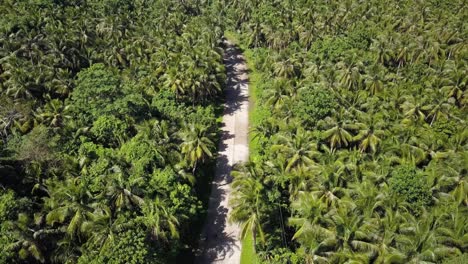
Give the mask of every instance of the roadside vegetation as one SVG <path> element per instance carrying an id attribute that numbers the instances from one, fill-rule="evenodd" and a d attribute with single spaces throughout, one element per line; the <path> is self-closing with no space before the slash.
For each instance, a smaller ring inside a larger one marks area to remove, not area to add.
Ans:
<path id="1" fill-rule="evenodd" d="M 225 73 L 220 46 L 223 30 L 217 15 L 193 2 L 157 0 L 152 1 L 66 1 L 38 0 L 16 1 L 5 0 L 0 3 L 0 158 L 0 263 L 168 263 L 190 261 L 190 252 L 197 247 L 200 226 L 204 216 L 206 196 L 216 153 L 217 131 L 216 113 L 225 81 Z"/>
<path id="2" fill-rule="evenodd" d="M 252 106 L 250 116 L 250 161 L 235 168 L 231 203 L 235 209 L 230 217 L 242 227 L 242 263 L 466 263 L 468 247 L 468 96 L 467 92 L 468 70 L 468 14 L 464 0 L 390 1 L 240 0 L 233 1 L 173 0 L 3 0 L 0 4 L 0 193 L 0 263 L 190 263 L 197 246 L 215 160 L 222 89 L 226 82 L 221 43 L 223 36 L 236 41 L 245 53 L 249 70 Z"/>
<path id="3" fill-rule="evenodd" d="M 463 259 L 468 248 L 467 223 L 468 189 L 466 176 L 468 171 L 467 92 L 467 47 L 466 8 L 463 1 L 308 1 L 241 1 L 227 4 L 229 29 L 249 55 L 250 71 L 262 74 L 255 82 L 255 107 L 251 115 L 256 117 L 251 124 L 255 140 L 250 162 L 238 167 L 234 173 L 232 204 L 242 207 L 231 217 L 242 225 L 244 241 L 253 241 L 258 261 L 268 263 L 448 263 Z"/>

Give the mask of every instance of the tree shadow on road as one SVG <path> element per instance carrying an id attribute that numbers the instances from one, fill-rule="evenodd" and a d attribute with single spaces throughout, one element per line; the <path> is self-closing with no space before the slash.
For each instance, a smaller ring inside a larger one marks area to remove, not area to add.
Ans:
<path id="1" fill-rule="evenodd" d="M 226 155 L 220 155 L 217 160 L 217 173 L 219 173 L 221 177 L 217 177 L 213 182 L 206 222 L 201 236 L 199 252 L 196 255 L 198 256 L 195 263 L 212 263 L 218 260 L 222 260 L 234 253 L 234 250 L 240 250 L 236 244 L 237 240 L 237 234 L 229 234 L 225 232 L 226 222 L 228 218 L 228 208 L 220 203 L 225 199 L 226 192 L 221 186 L 228 184 L 233 180 L 230 174 L 231 170 L 231 167 L 228 162 L 228 159 Z M 225 136 L 229 137 L 230 136 L 227 132 Z M 221 143 L 220 146 L 221 147 L 226 144 Z"/>
<path id="2" fill-rule="evenodd" d="M 230 140 L 235 136 L 232 132 L 224 130 L 221 135 L 218 150 L 220 154 L 217 158 L 216 170 L 212 185 L 206 220 L 201 236 L 198 250 L 195 254 L 197 255 L 195 262 L 200 264 L 211 263 L 227 259 L 233 254 L 240 251 L 238 237 L 238 233 L 229 233 L 226 229 L 228 218 L 228 207 L 226 203 L 228 186 L 232 181 L 231 171 L 232 167 L 229 162 L 226 152 Z M 227 73 L 227 86 L 225 90 L 225 104 L 224 115 L 234 115 L 243 105 L 248 104 L 248 94 L 245 90 L 248 84 L 248 71 L 245 66 L 245 62 L 240 49 L 228 44 L 225 50 L 224 60 Z M 226 127 L 224 123 L 222 127 Z"/>
<path id="3" fill-rule="evenodd" d="M 231 115 L 235 113 L 240 107 L 244 103 L 248 103 L 248 96 L 241 94 L 242 86 L 247 86 L 249 81 L 247 76 L 249 71 L 247 68 L 239 68 L 239 65 L 245 65 L 246 63 L 240 49 L 234 46 L 228 46 L 225 52 L 224 59 L 227 75 L 227 86 L 225 90 L 225 96 L 226 100 L 224 113 Z"/>

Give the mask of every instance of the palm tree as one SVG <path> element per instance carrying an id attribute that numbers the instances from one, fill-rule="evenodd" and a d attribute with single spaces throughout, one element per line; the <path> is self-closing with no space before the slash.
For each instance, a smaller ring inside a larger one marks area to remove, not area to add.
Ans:
<path id="1" fill-rule="evenodd" d="M 64 113 L 70 108 L 61 101 L 57 99 L 50 99 L 49 95 L 49 100 L 43 108 L 39 108 L 35 114 L 36 119 L 39 123 L 43 123 L 51 127 L 58 127 L 62 125 L 64 120 L 71 118 L 72 117 Z"/>
<path id="2" fill-rule="evenodd" d="M 448 76 L 446 85 L 442 89 L 445 91 L 447 98 L 454 98 L 458 104 L 461 104 L 463 100 L 462 99 L 466 92 L 466 86 L 468 81 L 467 76 L 466 64 L 462 63 L 457 64 L 452 61 L 448 63 L 444 72 Z"/>
<path id="3" fill-rule="evenodd" d="M 287 96 L 286 91 L 286 86 L 292 85 L 285 79 L 277 79 L 272 83 L 272 87 L 266 90 L 265 93 L 265 98 L 269 98 L 265 102 L 270 106 L 276 109 L 282 108 L 281 107 L 289 97 Z"/>
<path id="4" fill-rule="evenodd" d="M 385 76 L 385 68 L 380 65 L 380 64 L 376 64 L 372 66 L 371 71 L 370 73 L 364 76 L 365 80 L 364 82 L 368 91 L 369 91 L 371 95 L 374 95 L 380 92 L 384 89 L 384 85 L 386 80 Z"/>
<path id="5" fill-rule="evenodd" d="M 232 196 L 230 200 L 230 204 L 233 209 L 232 210 L 229 217 L 230 221 L 236 222 L 241 224 L 241 239 L 245 239 L 248 234 L 252 235 L 255 247 L 258 236 L 262 242 L 265 242 L 264 232 L 262 227 L 260 207 L 265 197 L 263 182 L 264 177 L 263 172 L 258 165 L 251 161 L 234 169 L 232 173 L 233 178 L 232 187 Z"/>
<path id="6" fill-rule="evenodd" d="M 377 233 L 377 229 L 375 223 L 370 222 L 357 212 L 355 210 L 355 206 L 352 202 L 348 200 L 337 207 L 329 209 L 328 212 L 322 212 L 327 206 L 312 195 L 302 194 L 301 198 L 306 200 L 294 205 L 297 211 L 304 212 L 308 217 L 306 221 L 304 218 L 291 218 L 289 223 L 300 224 L 301 228 L 297 231 L 294 237 L 301 237 L 306 239 L 307 251 L 333 263 L 336 262 L 341 262 L 347 259 L 364 257 L 359 253 L 370 253 L 375 251 L 376 249 L 372 242 Z"/>
<path id="7" fill-rule="evenodd" d="M 275 121 L 273 118 L 269 118 L 265 120 L 264 120 L 254 128 L 252 132 L 254 132 L 255 133 L 253 138 L 264 138 L 269 139 L 273 136 L 279 132 L 279 126 Z"/>
<path id="8" fill-rule="evenodd" d="M 404 216 L 397 211 L 387 210 L 384 217 L 378 217 L 376 221 L 378 222 L 379 228 L 379 234 L 377 240 L 375 242 L 377 249 L 375 263 L 381 264 L 386 263 L 405 263 L 405 254 L 399 250 L 395 248 L 396 240 L 400 227 L 400 226 L 404 221 Z"/>
<path id="9" fill-rule="evenodd" d="M 286 167 L 286 171 L 290 171 L 294 170 L 296 171 L 301 170 L 305 171 L 309 169 L 314 164 L 313 157 L 318 154 L 316 144 L 314 144 L 310 133 L 300 129 L 297 129 L 294 134 L 286 135 L 278 135 L 278 144 L 272 146 L 272 151 L 277 151 L 285 156 L 287 164 Z"/>
<path id="10" fill-rule="evenodd" d="M 401 105 L 401 109 L 403 110 L 403 115 L 411 120 L 422 121 L 426 119 L 426 113 L 424 113 L 432 108 L 431 106 L 426 104 L 424 98 L 411 96 L 409 96 L 405 97 L 406 101 Z"/>
<path id="11" fill-rule="evenodd" d="M 18 250 L 19 258 L 26 261 L 30 257 L 42 263 L 46 262 L 45 261 L 44 251 L 43 244 L 39 239 L 38 232 L 31 228 L 31 219 L 26 214 L 20 213 L 17 220 L 12 223 L 14 227 L 13 232 L 9 234 L 13 236 L 13 243 L 7 246 L 8 249 L 14 250 Z"/>
<path id="12" fill-rule="evenodd" d="M 248 47 L 257 47 L 261 46 L 262 43 L 264 38 L 264 35 L 262 31 L 262 26 L 260 22 L 254 22 L 249 25 L 250 33 L 248 45 Z"/>
<path id="13" fill-rule="evenodd" d="M 207 157 L 213 157 L 212 151 L 214 148 L 214 143 L 210 138 L 214 138 L 214 133 L 210 132 L 208 127 L 198 123 L 189 123 L 191 124 L 186 124 L 185 129 L 181 131 L 180 136 L 182 140 L 181 149 L 182 154 L 184 154 L 187 161 L 189 161 L 192 168 L 192 173 L 195 174 L 198 162 L 202 162 L 206 160 Z"/>
<path id="14" fill-rule="evenodd" d="M 377 147 L 381 141 L 381 137 L 385 134 L 383 129 L 385 126 L 385 121 L 384 123 L 382 115 L 371 113 L 369 114 L 360 114 L 359 118 L 362 123 L 356 124 L 359 128 L 358 134 L 352 139 L 359 142 L 359 149 L 362 153 L 370 149 L 373 154 L 377 151 Z"/>
<path id="15" fill-rule="evenodd" d="M 135 221 L 144 225 L 149 231 L 153 237 L 158 240 L 167 241 L 171 238 L 172 239 L 179 238 L 179 233 L 177 229 L 179 225 L 179 222 L 177 218 L 172 212 L 168 210 L 168 207 L 166 203 L 158 198 L 154 200 L 145 200 L 142 206 L 141 213 L 142 211 L 142 216 L 137 217 Z"/>
<path id="16" fill-rule="evenodd" d="M 450 113 L 455 111 L 453 103 L 450 103 L 450 100 L 446 100 L 445 95 L 442 88 L 434 87 L 432 89 L 428 89 L 427 92 L 430 96 L 429 102 L 427 108 L 428 108 L 426 120 L 428 122 L 430 119 L 430 127 L 437 121 L 443 118 L 447 120 L 450 116 Z M 443 85 L 442 83 L 438 83 L 439 86 Z"/>
<path id="17" fill-rule="evenodd" d="M 338 63 L 337 66 L 340 70 L 340 72 L 341 76 L 339 81 L 341 85 L 345 88 L 349 90 L 357 90 L 360 88 L 362 81 L 361 70 L 363 67 L 362 63 L 359 62 L 357 63 L 353 61 L 348 66 L 344 63 Z"/>
<path id="18" fill-rule="evenodd" d="M 49 181 L 48 187 L 49 189 L 50 197 L 45 198 L 46 207 L 51 209 L 46 216 L 47 225 L 54 226 L 58 223 L 64 225 L 66 234 L 68 239 L 73 240 L 77 239 L 78 241 L 82 238 L 81 228 L 82 224 L 88 219 L 92 211 L 90 203 L 92 197 L 90 191 L 88 190 L 86 181 L 81 178 L 68 178 L 63 185 Z"/>
<path id="19" fill-rule="evenodd" d="M 172 67 L 167 70 L 163 77 L 164 81 L 164 86 L 169 88 L 176 96 L 178 98 L 180 98 L 187 93 L 186 87 L 187 85 L 181 75 L 182 71 L 180 69 L 174 68 Z"/>
<path id="20" fill-rule="evenodd" d="M 33 98 L 33 94 L 31 81 L 29 78 L 27 62 L 23 62 L 16 58 L 16 56 L 12 56 L 3 60 L 7 62 L 3 67 L 5 69 L 1 75 L 2 79 L 7 79 L 2 86 L 6 86 L 6 94 L 16 99 L 19 98 Z"/>
<path id="21" fill-rule="evenodd" d="M 299 63 L 292 58 L 288 58 L 279 61 L 274 64 L 274 72 L 275 76 L 283 78 L 292 78 L 300 75 L 299 70 L 300 68 L 296 65 Z"/>
<path id="22" fill-rule="evenodd" d="M 376 40 L 374 38 L 373 42 L 370 47 L 370 50 L 377 54 L 376 61 L 377 62 L 383 65 L 391 61 L 394 52 L 391 46 L 393 42 L 387 39 L 384 39 L 389 37 L 392 38 L 392 36 L 384 35 L 379 35 Z"/>
<path id="23" fill-rule="evenodd" d="M 342 120 L 338 121 L 327 116 L 321 123 L 328 129 L 323 132 L 323 137 L 329 141 L 332 152 L 338 147 L 344 146 L 348 146 L 351 141 L 353 140 L 353 136 L 350 131 L 351 130 L 357 127 Z"/>
<path id="24" fill-rule="evenodd" d="M 451 194 L 457 202 L 459 205 L 463 205 L 467 206 L 468 204 L 468 181 L 465 176 L 461 175 L 456 179 L 456 186 L 451 193 Z"/>
<path id="25" fill-rule="evenodd" d="M 411 215 L 406 215 L 407 219 L 407 222 L 401 225 L 400 232 L 396 239 L 402 252 L 406 255 L 406 260 L 410 263 L 433 262 L 440 261 L 440 259 L 447 256 L 451 251 L 451 249 L 438 243 L 437 238 L 436 230 L 438 226 L 438 223 L 433 215 L 425 214 L 419 220 Z"/>
<path id="26" fill-rule="evenodd" d="M 121 215 L 116 219 L 112 217 L 112 213 L 110 208 L 104 205 L 98 205 L 92 213 L 87 221 L 83 222 L 81 227 L 81 231 L 86 235 L 87 239 L 85 246 L 87 248 L 98 249 L 100 253 L 104 252 L 112 246 L 115 240 L 116 235 L 126 229 L 130 228 L 135 224 L 131 221 L 128 221 L 125 217 Z"/>
<path id="27" fill-rule="evenodd" d="M 166 120 L 162 120 L 150 119 L 149 120 L 145 120 L 141 123 L 136 126 L 137 130 L 141 133 L 147 136 L 149 139 L 154 140 L 160 145 L 169 143 L 169 141 L 172 135 L 170 129 L 170 125 Z"/>
<path id="28" fill-rule="evenodd" d="M 293 237 L 294 240 L 298 240 L 306 247 L 309 254 L 316 254 L 320 241 L 332 235 L 331 231 L 323 227 L 326 222 L 325 216 L 329 207 L 320 199 L 313 194 L 312 193 L 300 192 L 295 200 L 290 204 L 293 211 L 292 215 L 288 220 L 289 225 L 291 225 L 297 228 L 297 230 Z"/>
<path id="29" fill-rule="evenodd" d="M 345 176 L 345 164 L 342 160 L 338 159 L 334 161 L 324 164 L 320 164 L 317 169 L 315 173 L 317 178 L 315 180 L 316 184 L 314 185 L 312 193 L 318 197 L 326 204 L 329 206 L 335 206 L 340 202 L 340 198 L 345 195 L 345 190 L 344 188 L 347 184 L 347 180 Z"/>
<path id="30" fill-rule="evenodd" d="M 138 179 L 125 179 L 123 174 L 119 167 L 114 166 L 113 171 L 114 169 L 115 173 L 111 175 L 107 175 L 106 178 L 110 178 L 106 188 L 101 194 L 102 197 L 106 197 L 108 199 L 110 207 L 117 212 L 123 209 L 127 209 L 132 210 L 135 206 L 140 207 L 144 204 L 144 200 L 134 192 L 136 188 L 132 186 L 137 181 L 144 180 L 140 178 Z"/>
<path id="31" fill-rule="evenodd" d="M 377 235 L 377 226 L 371 219 L 367 219 L 358 213 L 354 207 L 354 204 L 350 201 L 346 201 L 347 204 L 343 203 L 334 211 L 329 212 L 332 227 L 331 228 L 333 235 L 324 239 L 321 243 L 324 250 L 322 254 L 330 254 L 332 259 L 340 259 L 340 262 L 346 259 L 347 254 L 352 253 L 364 253 L 368 259 L 369 254 L 373 254 L 376 250 L 374 243 L 375 238 Z M 334 251 L 330 251 L 326 248 L 332 248 Z"/>
<path id="32" fill-rule="evenodd" d="M 451 205 L 449 204 L 442 204 L 441 209 L 441 214 L 438 220 L 443 224 L 436 228 L 437 236 L 438 243 L 450 248 L 455 252 L 459 254 L 466 251 L 468 247 L 467 231 L 468 221 L 464 215 L 466 212 L 465 208 Z"/>

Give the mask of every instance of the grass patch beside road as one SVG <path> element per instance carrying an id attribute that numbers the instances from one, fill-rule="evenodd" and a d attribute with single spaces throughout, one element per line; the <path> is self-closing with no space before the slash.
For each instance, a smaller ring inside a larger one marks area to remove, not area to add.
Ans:
<path id="1" fill-rule="evenodd" d="M 257 102 L 261 92 L 259 88 L 259 84 L 261 79 L 261 74 L 255 67 L 255 55 L 253 50 L 243 45 L 239 39 L 239 35 L 235 32 L 225 31 L 225 37 L 233 43 L 240 47 L 244 55 L 247 64 L 249 77 L 249 129 L 250 127 L 249 136 L 249 150 L 251 158 L 255 158 L 258 152 L 258 148 L 259 148 L 257 140 L 255 138 L 255 132 L 252 131 L 252 128 L 256 127 L 262 120 L 266 118 L 267 113 L 261 106 L 257 105 Z"/>

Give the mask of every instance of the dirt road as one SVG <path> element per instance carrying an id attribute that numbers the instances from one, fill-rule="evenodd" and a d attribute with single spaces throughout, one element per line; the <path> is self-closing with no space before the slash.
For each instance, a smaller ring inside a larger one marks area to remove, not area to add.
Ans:
<path id="1" fill-rule="evenodd" d="M 226 46 L 224 60 L 227 73 L 228 81 L 225 93 L 226 100 L 223 118 L 222 137 L 219 148 L 219 155 L 217 161 L 216 173 L 213 181 L 207 217 L 201 236 L 200 249 L 200 256 L 196 259 L 196 263 L 203 264 L 213 263 L 232 264 L 240 264 L 241 244 L 239 238 L 240 227 L 236 224 L 232 224 L 228 222 L 228 216 L 231 209 L 228 204 L 228 201 L 231 190 L 230 188 L 231 178 L 230 174 L 232 165 L 237 163 L 247 161 L 249 152 L 248 149 L 248 80 L 246 64 L 240 50 L 228 42 L 225 42 Z"/>

